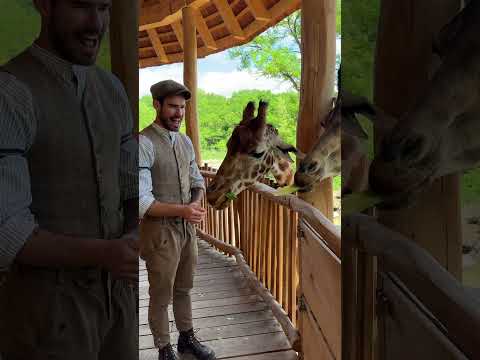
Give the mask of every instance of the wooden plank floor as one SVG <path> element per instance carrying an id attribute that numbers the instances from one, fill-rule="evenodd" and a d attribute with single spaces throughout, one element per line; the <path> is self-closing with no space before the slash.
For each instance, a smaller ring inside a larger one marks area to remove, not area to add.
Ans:
<path id="1" fill-rule="evenodd" d="M 259 360 L 293 360 L 297 358 L 279 324 L 260 297 L 248 285 L 243 275 L 235 264 L 235 260 L 225 256 L 211 248 L 206 242 L 199 240 L 199 256 L 192 294 L 192 302 L 194 326 L 201 341 L 214 349 L 218 359 Z M 148 324 L 148 278 L 144 263 L 140 262 L 139 315 L 139 360 L 157 360 L 158 351 L 153 344 L 153 339 Z M 173 313 L 170 304 L 169 311 L 172 344 L 177 344 L 178 335 L 174 322 Z M 194 357 L 186 356 L 180 358 L 186 360 L 190 360 Z"/>

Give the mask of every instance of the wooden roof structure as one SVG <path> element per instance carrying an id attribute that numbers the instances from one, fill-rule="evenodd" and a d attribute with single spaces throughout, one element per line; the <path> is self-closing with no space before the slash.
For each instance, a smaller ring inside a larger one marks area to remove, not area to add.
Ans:
<path id="1" fill-rule="evenodd" d="M 139 67 L 142 68 L 179 62 L 183 61 L 184 54 L 183 45 L 182 8 L 188 5 L 195 9 L 195 20 L 197 31 L 197 52 L 199 58 L 233 47 L 241 45 L 250 41 L 257 35 L 276 24 L 301 6 L 301 0 L 140 0 L 140 11 L 138 41 L 139 51 Z"/>

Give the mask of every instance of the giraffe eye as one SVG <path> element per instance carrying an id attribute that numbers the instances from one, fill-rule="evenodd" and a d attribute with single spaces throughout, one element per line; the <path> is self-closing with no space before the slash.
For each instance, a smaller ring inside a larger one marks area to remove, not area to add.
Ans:
<path id="1" fill-rule="evenodd" d="M 261 152 L 252 152 L 248 154 L 253 157 L 258 159 L 262 157 L 264 155 L 265 151 Z"/>

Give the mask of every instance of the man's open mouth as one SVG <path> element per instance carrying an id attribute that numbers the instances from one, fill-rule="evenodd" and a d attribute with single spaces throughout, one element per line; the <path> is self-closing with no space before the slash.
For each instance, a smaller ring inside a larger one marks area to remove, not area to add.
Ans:
<path id="1" fill-rule="evenodd" d="M 85 47 L 90 49 L 94 49 L 97 47 L 99 40 L 98 36 L 84 36 L 80 38 L 80 43 Z"/>

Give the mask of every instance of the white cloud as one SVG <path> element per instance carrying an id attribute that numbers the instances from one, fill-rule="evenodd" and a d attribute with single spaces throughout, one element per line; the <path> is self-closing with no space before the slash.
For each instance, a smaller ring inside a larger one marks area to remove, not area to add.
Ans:
<path id="1" fill-rule="evenodd" d="M 264 78 L 257 78 L 249 73 L 244 71 L 234 71 L 230 72 L 207 72 L 201 75 L 199 81 L 199 88 L 200 88 L 208 92 L 214 93 L 229 97 L 231 96 L 233 92 L 245 89 L 249 89 L 270 90 L 275 93 L 291 90 L 291 86 L 285 82 L 284 83 L 270 79 Z"/>
<path id="2" fill-rule="evenodd" d="M 236 71 L 220 72 L 211 71 L 199 74 L 198 83 L 199 88 L 208 92 L 230 97 L 233 92 L 245 89 L 251 89 L 270 90 L 275 93 L 291 90 L 290 84 L 286 82 L 281 82 L 274 80 L 260 77 L 258 78 L 251 74 L 245 71 Z M 173 64 L 164 66 L 144 69 L 140 69 L 139 80 L 139 97 L 150 94 L 150 86 L 159 81 L 170 79 L 183 83 L 183 69 L 182 64 Z"/>
<path id="3" fill-rule="evenodd" d="M 163 80 L 171 79 L 181 83 L 183 83 L 183 68 L 182 64 L 173 64 L 171 65 L 166 65 L 159 67 L 149 67 L 151 68 L 140 69 L 139 74 L 139 97 L 150 94 L 150 89 L 151 85 Z"/>

